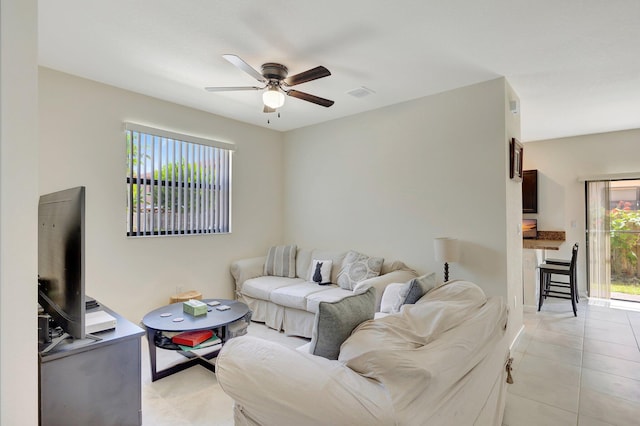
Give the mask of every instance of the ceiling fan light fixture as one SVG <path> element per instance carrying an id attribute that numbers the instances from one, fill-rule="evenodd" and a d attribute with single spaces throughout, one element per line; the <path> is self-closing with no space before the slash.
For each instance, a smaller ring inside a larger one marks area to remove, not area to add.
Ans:
<path id="1" fill-rule="evenodd" d="M 331 72 L 323 66 L 319 66 L 288 77 L 288 68 L 280 63 L 269 62 L 262 65 L 261 72 L 257 71 L 238 56 L 230 54 L 223 55 L 223 57 L 233 65 L 265 85 L 261 87 L 254 86 L 232 87 L 205 87 L 205 91 L 214 92 L 235 91 L 246 90 L 263 90 L 264 113 L 272 113 L 284 105 L 285 95 L 325 107 L 329 107 L 333 105 L 334 101 L 296 90 L 290 89 L 290 87 L 329 76 Z"/>
<path id="2" fill-rule="evenodd" d="M 263 101 L 266 106 L 270 108 L 275 109 L 282 107 L 284 105 L 285 97 L 283 93 L 275 86 L 271 86 L 269 89 L 263 92 Z"/>

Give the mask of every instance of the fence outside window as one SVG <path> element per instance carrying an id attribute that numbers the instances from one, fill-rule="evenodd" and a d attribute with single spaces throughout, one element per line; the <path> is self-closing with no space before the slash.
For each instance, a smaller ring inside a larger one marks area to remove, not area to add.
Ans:
<path id="1" fill-rule="evenodd" d="M 231 178 L 233 145 L 221 142 L 184 135 L 125 122 L 127 154 L 127 237 L 148 236 L 227 233 L 231 232 Z"/>

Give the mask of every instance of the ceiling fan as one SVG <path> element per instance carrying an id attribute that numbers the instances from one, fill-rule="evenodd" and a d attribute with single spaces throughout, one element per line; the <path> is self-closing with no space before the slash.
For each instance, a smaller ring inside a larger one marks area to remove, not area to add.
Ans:
<path id="1" fill-rule="evenodd" d="M 316 67 L 292 76 L 288 76 L 288 70 L 286 66 L 278 63 L 266 63 L 262 65 L 260 73 L 237 56 L 232 54 L 224 54 L 223 57 L 232 64 L 265 85 L 261 87 L 255 86 L 229 87 L 205 87 L 205 90 L 212 92 L 229 91 L 256 90 L 264 90 L 263 97 L 264 107 L 263 112 L 268 113 L 274 112 L 284 104 L 285 95 L 290 96 L 326 107 L 332 106 L 334 101 L 289 88 L 300 84 L 332 75 L 327 68 L 320 66 Z"/>

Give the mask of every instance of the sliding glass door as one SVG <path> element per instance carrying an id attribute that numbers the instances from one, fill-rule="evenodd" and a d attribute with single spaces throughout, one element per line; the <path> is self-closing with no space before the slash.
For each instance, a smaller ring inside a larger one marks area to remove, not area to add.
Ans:
<path id="1" fill-rule="evenodd" d="M 587 182 L 586 192 L 587 198 L 587 231 L 588 281 L 589 297 L 640 301 L 640 264 L 638 260 L 640 253 L 640 180 L 618 180 L 614 181 L 599 181 Z"/>
<path id="2" fill-rule="evenodd" d="M 587 254 L 588 264 L 588 295 L 595 298 L 610 299 L 610 287 L 611 281 L 610 264 L 610 258 L 609 211 L 607 206 L 609 205 L 609 181 L 599 181 L 595 182 L 587 182 L 587 244 L 588 250 Z"/>

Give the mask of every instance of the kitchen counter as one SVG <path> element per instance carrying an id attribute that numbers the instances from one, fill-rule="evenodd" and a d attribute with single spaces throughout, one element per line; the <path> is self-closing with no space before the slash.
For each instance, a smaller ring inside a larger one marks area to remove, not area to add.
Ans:
<path id="1" fill-rule="evenodd" d="M 537 239 L 523 239 L 523 273 L 523 303 L 527 309 L 535 312 L 538 302 L 539 291 L 537 266 L 545 261 L 549 250 L 558 251 L 566 239 L 564 231 L 537 231 Z"/>
<path id="2" fill-rule="evenodd" d="M 559 250 L 560 245 L 564 243 L 564 241 L 556 240 L 551 240 L 529 239 L 523 239 L 523 249 L 532 249 L 555 250 Z"/>
<path id="3" fill-rule="evenodd" d="M 565 241 L 565 231 L 538 231 L 538 239 L 523 239 L 523 249 L 559 250 L 559 248 Z"/>

